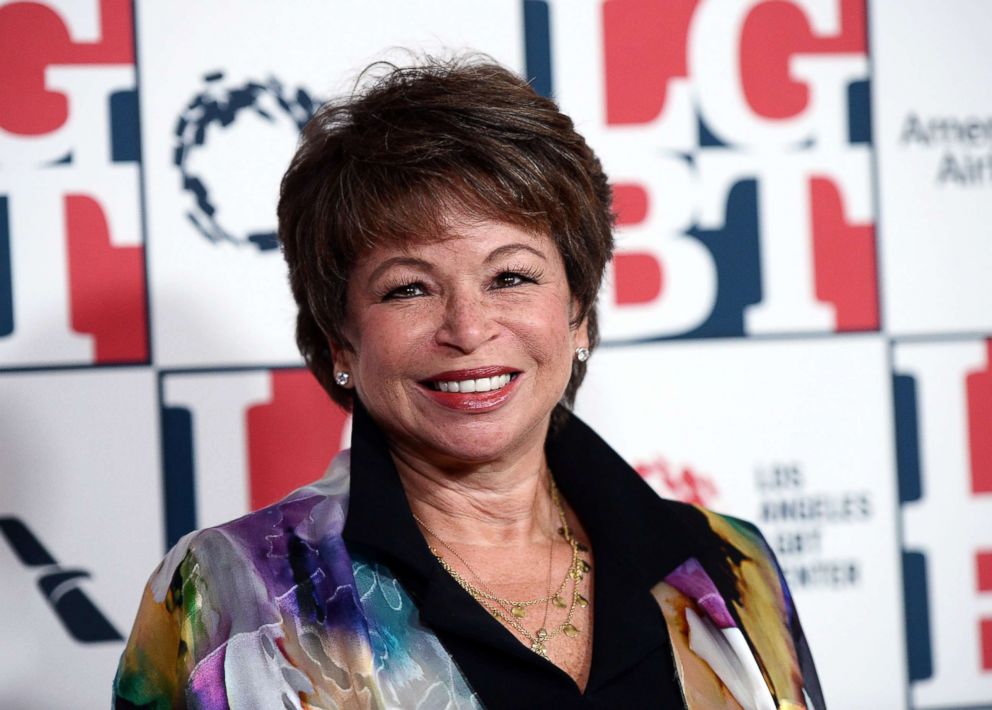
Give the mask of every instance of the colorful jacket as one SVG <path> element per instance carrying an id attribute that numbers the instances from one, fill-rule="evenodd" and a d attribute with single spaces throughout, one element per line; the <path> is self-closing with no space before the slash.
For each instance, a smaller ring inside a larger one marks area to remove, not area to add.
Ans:
<path id="1" fill-rule="evenodd" d="M 150 578 L 114 681 L 114 704 L 120 708 L 392 708 L 474 708 L 483 704 L 433 632 L 421 624 L 413 601 L 387 568 L 348 549 L 341 535 L 349 503 L 350 456 L 340 453 L 321 480 L 268 507 L 221 526 L 188 534 L 171 550 Z M 825 708 L 816 673 L 787 587 L 770 550 L 756 528 L 744 522 L 705 511 L 692 516 L 705 521 L 711 538 L 696 542 L 708 554 L 689 557 L 650 591 L 664 614 L 685 703 L 689 710 L 723 708 L 765 709 Z"/>

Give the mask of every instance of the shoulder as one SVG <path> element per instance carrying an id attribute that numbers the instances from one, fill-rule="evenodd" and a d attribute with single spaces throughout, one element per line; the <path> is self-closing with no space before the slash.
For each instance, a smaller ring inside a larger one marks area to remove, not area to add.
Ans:
<path id="1" fill-rule="evenodd" d="M 754 563 L 777 565 L 773 551 L 758 527 L 750 521 L 730 515 L 720 513 L 701 507 L 693 506 L 705 520 L 713 536 L 722 543 L 733 547 L 740 551 L 746 558 Z"/>
<path id="2" fill-rule="evenodd" d="M 748 520 L 719 512 L 694 504 L 659 498 L 658 502 L 660 514 L 672 521 L 681 534 L 689 538 L 687 549 L 692 555 L 707 558 L 723 557 L 736 567 L 746 560 L 756 563 L 776 564 L 774 553 L 759 528 Z"/>
<path id="3" fill-rule="evenodd" d="M 218 595 L 224 590 L 238 589 L 230 586 L 252 575 L 267 591 L 280 593 L 296 581 L 286 575 L 286 569 L 296 558 L 309 555 L 325 544 L 340 537 L 347 509 L 350 474 L 349 453 L 345 451 L 337 455 L 321 479 L 292 492 L 277 502 L 225 523 L 195 531 L 182 538 L 167 554 L 153 576 L 150 585 L 156 598 L 160 598 L 168 584 L 175 585 L 177 576 L 187 580 L 210 576 L 224 579 L 225 585 L 214 584 L 211 594 Z M 242 586 L 239 592 L 242 596 L 246 589 Z"/>
<path id="4" fill-rule="evenodd" d="M 139 705 L 161 703 L 183 706 L 183 699 L 224 686 L 223 677 L 229 670 L 224 658 L 267 659 L 270 664 L 279 659 L 264 651 L 272 645 L 267 639 L 299 611 L 299 597 L 318 584 L 336 585 L 339 577 L 349 576 L 351 568 L 345 548 L 338 544 L 347 506 L 348 454 L 338 456 L 323 479 L 298 490 L 278 502 L 230 522 L 188 533 L 170 549 L 149 579 L 114 682 L 115 698 Z"/>
<path id="5" fill-rule="evenodd" d="M 205 564 L 213 571 L 230 571 L 239 562 L 262 571 L 274 561 L 286 561 L 299 546 L 313 546 L 340 536 L 347 508 L 350 475 L 348 450 L 337 455 L 322 478 L 290 493 L 279 501 L 230 521 L 191 532 L 179 540 L 169 551 L 153 574 L 149 584 L 158 599 L 177 574 L 203 574 Z"/>
<path id="6" fill-rule="evenodd" d="M 718 512 L 699 506 L 662 499 L 662 505 L 668 515 L 676 519 L 680 530 L 690 541 L 686 544 L 685 557 L 699 560 L 727 601 L 738 607 L 775 609 L 789 621 L 794 615 L 794 604 L 786 581 L 772 549 L 757 526 L 747 520 Z"/>

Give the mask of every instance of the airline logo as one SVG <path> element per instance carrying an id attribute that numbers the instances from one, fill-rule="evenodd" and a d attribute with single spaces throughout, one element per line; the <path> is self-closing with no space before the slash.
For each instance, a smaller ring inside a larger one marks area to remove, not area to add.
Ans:
<path id="1" fill-rule="evenodd" d="M 0 517 L 0 532 L 24 567 L 37 575 L 37 586 L 68 635 L 79 643 L 97 643 L 123 640 L 123 636 L 103 614 L 81 586 L 81 581 L 91 576 L 86 569 L 62 567 L 23 521 L 15 517 Z"/>
<path id="2" fill-rule="evenodd" d="M 894 345 L 896 373 L 894 379 L 898 465 L 903 515 L 907 637 L 914 707 L 978 706 L 992 697 L 992 474 L 992 341 L 963 340 L 933 343 L 901 343 Z"/>
<path id="3" fill-rule="evenodd" d="M 875 244 L 870 183 L 870 147 L 864 1 L 855 0 L 768 2 L 760 0 L 618 0 L 577 4 L 561 0 L 538 4 L 526 13 L 528 57 L 539 86 L 547 85 L 599 153 L 614 184 L 619 226 L 617 255 L 601 300 L 604 337 L 612 342 L 663 338 L 866 331 L 879 329 Z M 540 53 L 542 22 L 546 15 L 548 50 Z M 541 57 L 546 56 L 550 80 L 541 80 Z M 590 50 L 588 36 L 600 37 L 600 44 Z"/>
<path id="4" fill-rule="evenodd" d="M 139 142 L 131 25 L 131 4 L 125 0 L 106 0 L 102 2 L 0 3 L 0 161 L 0 368 L 71 364 L 142 363 L 148 360 L 144 257 L 140 227 L 138 181 Z"/>
<path id="5" fill-rule="evenodd" d="M 203 372 L 167 372 L 160 374 L 167 541 L 170 545 L 191 530 L 225 522 L 272 503 L 294 490 L 321 477 L 334 455 L 350 441 L 350 417 L 332 402 L 307 369 L 255 369 Z"/>

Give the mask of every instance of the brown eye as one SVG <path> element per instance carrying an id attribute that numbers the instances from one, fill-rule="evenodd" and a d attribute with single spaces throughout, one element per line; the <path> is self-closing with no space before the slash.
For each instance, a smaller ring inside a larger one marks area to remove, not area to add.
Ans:
<path id="1" fill-rule="evenodd" d="M 418 283 L 410 283 L 392 289 L 385 294 L 384 300 L 399 300 L 412 298 L 425 295 L 425 290 L 422 284 Z"/>
<path id="2" fill-rule="evenodd" d="M 508 288 L 518 286 L 525 283 L 533 282 L 534 280 L 516 272 L 507 271 L 499 274 L 495 280 L 495 286 L 498 288 Z"/>

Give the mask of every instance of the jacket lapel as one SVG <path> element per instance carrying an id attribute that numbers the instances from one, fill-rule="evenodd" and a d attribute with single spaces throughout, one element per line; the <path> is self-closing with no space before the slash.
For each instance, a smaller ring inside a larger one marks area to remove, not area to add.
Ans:
<path id="1" fill-rule="evenodd" d="M 725 708 L 737 710 L 775 710 L 775 705 L 757 663 L 744 637 L 715 586 L 696 558 L 690 558 L 652 589 L 652 594 L 661 608 L 668 626 L 674 656 L 687 708 Z"/>
<path id="2" fill-rule="evenodd" d="M 694 557 L 688 559 L 652 588 L 652 594 L 662 610 L 669 632 L 674 657 L 688 710 L 719 708 L 750 710 L 782 710 L 814 707 L 807 702 L 792 632 L 793 607 L 770 551 L 755 527 L 737 520 L 702 510 L 715 537 L 709 550 L 733 552 L 708 557 L 706 566 Z M 706 569 L 713 571 L 717 565 L 725 587 L 720 589 Z M 734 589 L 725 588 L 728 581 Z"/>

